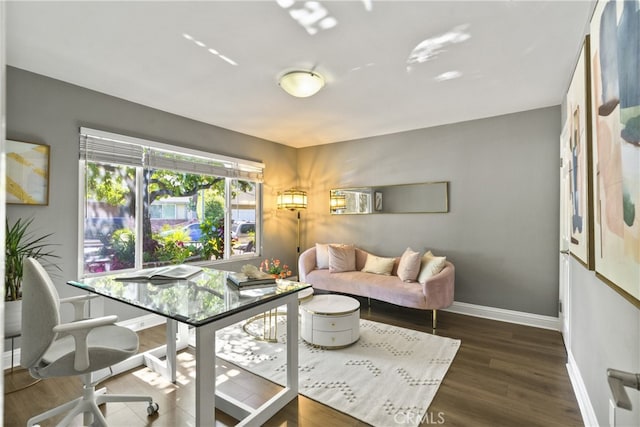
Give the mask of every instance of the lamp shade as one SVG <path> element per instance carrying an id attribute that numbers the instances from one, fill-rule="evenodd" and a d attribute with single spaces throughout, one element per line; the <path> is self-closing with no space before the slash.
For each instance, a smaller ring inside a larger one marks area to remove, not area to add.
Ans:
<path id="1" fill-rule="evenodd" d="M 331 211 L 336 211 L 341 210 L 346 208 L 346 196 L 342 195 L 332 195 L 330 198 L 330 207 Z"/>
<path id="2" fill-rule="evenodd" d="M 298 210 L 307 208 L 307 195 L 305 191 L 294 189 L 290 189 L 277 194 L 277 208 L 279 209 Z"/>
<path id="3" fill-rule="evenodd" d="M 317 93 L 325 84 L 324 78 L 320 75 L 312 71 L 292 71 L 285 74 L 280 78 L 279 83 L 283 90 L 295 97 L 308 97 Z"/>

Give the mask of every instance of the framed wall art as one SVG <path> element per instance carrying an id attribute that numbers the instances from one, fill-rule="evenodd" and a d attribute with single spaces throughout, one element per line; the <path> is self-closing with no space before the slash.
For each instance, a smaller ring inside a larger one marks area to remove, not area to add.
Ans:
<path id="1" fill-rule="evenodd" d="M 592 117 L 594 136 L 593 159 L 595 269 L 598 277 L 640 308 L 640 57 L 640 27 L 638 23 L 640 0 L 608 0 L 598 2 L 590 26 L 591 35 Z"/>
<path id="2" fill-rule="evenodd" d="M 581 50 L 566 97 L 566 112 L 569 142 L 570 217 L 570 237 L 569 248 L 574 257 L 589 269 L 593 269 L 593 218 L 591 214 L 592 185 L 591 180 L 591 129 L 589 124 L 590 114 L 590 88 L 588 63 L 589 49 L 589 37 L 587 37 Z"/>
<path id="3" fill-rule="evenodd" d="M 383 193 L 379 191 L 375 191 L 375 195 L 374 200 L 375 204 L 374 209 L 375 211 L 379 212 L 383 210 Z"/>
<path id="4" fill-rule="evenodd" d="M 49 167 L 50 149 L 47 145 L 7 140 L 6 145 L 6 203 L 11 204 L 40 205 L 47 205 L 49 192 Z"/>

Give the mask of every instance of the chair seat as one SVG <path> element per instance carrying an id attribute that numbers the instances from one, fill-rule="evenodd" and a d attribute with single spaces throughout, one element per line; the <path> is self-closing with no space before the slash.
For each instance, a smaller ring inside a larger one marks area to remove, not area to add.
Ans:
<path id="1" fill-rule="evenodd" d="M 87 337 L 90 365 L 86 371 L 75 371 L 78 375 L 83 373 L 102 369 L 124 360 L 138 351 L 138 339 L 136 333 L 128 328 L 112 325 L 94 328 Z M 75 353 L 75 344 L 72 336 L 68 335 L 54 341 L 43 356 L 40 365 L 37 369 L 38 375 L 42 377 L 65 376 L 72 375 Z"/>

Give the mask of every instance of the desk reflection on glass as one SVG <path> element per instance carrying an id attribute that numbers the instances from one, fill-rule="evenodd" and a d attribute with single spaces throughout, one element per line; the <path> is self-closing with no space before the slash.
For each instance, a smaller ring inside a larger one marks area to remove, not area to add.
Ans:
<path id="1" fill-rule="evenodd" d="M 67 282 L 71 286 L 163 316 L 167 318 L 167 362 L 172 380 L 175 381 L 175 342 L 177 322 L 194 327 L 196 338 L 196 425 L 210 425 L 215 419 L 215 407 L 242 421 L 240 425 L 261 425 L 297 395 L 298 388 L 297 369 L 298 362 L 297 345 L 298 330 L 297 311 L 297 292 L 310 287 L 310 285 L 296 282 L 280 289 L 276 285 L 240 290 L 226 281 L 230 272 L 203 268 L 201 272 L 185 280 L 117 280 L 118 275 L 102 276 Z M 215 391 L 215 331 L 282 305 L 287 305 L 287 312 L 294 314 L 287 317 L 287 337 L 296 337 L 287 341 L 287 386 L 273 397 L 268 403 L 255 410 L 231 397 Z"/>

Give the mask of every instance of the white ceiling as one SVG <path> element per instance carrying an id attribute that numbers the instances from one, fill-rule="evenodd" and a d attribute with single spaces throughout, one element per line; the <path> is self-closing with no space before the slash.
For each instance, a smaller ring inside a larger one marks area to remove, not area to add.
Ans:
<path id="1" fill-rule="evenodd" d="M 593 6 L 593 1 L 383 1 L 369 0 L 308 2 L 291 0 L 265 1 L 7 2 L 7 61 L 10 65 L 203 122 L 295 147 L 316 145 L 451 123 L 560 104 L 569 81 Z M 277 86 L 278 75 L 295 68 L 314 69 L 328 80 L 324 89 L 311 98 L 292 98 Z M 458 77 L 442 81 L 448 72 L 459 73 Z M 420 44 L 420 60 L 411 52 Z"/>

